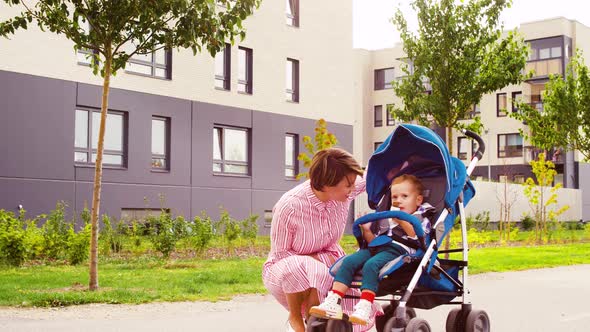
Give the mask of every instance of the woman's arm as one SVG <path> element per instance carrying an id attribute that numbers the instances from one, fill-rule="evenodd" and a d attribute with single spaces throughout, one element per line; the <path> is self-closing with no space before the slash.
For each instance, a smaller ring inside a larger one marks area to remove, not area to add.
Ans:
<path id="1" fill-rule="evenodd" d="M 271 244 L 271 252 L 273 252 L 276 259 L 281 259 L 295 254 L 292 250 L 293 234 L 295 230 L 293 226 L 294 210 L 288 203 L 283 202 L 278 204 L 273 211 L 273 216 L 271 224 L 271 230 L 270 234 Z"/>

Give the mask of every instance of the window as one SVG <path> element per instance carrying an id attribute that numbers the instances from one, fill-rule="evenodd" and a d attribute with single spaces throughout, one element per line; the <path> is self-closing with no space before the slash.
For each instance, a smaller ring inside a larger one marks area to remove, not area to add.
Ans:
<path id="1" fill-rule="evenodd" d="M 101 114 L 99 110 L 91 110 L 77 109 L 75 113 L 75 164 L 95 164 L 98 146 L 98 138 Z M 126 117 L 124 113 L 120 112 L 109 111 L 106 118 L 103 155 L 103 164 L 125 167 L 126 158 L 125 143 L 126 133 Z"/>
<path id="2" fill-rule="evenodd" d="M 382 118 L 383 113 L 382 109 L 382 105 L 375 105 L 374 108 L 374 127 L 382 127 L 383 123 Z"/>
<path id="3" fill-rule="evenodd" d="M 293 102 L 299 102 L 299 62 L 300 61 L 288 58 L 286 64 L 286 100 Z"/>
<path id="4" fill-rule="evenodd" d="M 77 53 L 77 60 L 78 64 L 83 65 L 90 65 L 93 56 L 97 62 L 99 60 L 97 52 L 90 49 L 84 48 L 80 48 Z M 78 21 L 80 28 L 84 31 L 85 35 L 90 33 L 90 26 L 88 21 L 80 17 Z"/>
<path id="5" fill-rule="evenodd" d="M 498 181 L 501 183 L 507 183 L 508 181 L 508 176 L 506 175 L 501 174 L 499 175 L 498 176 Z"/>
<path id="6" fill-rule="evenodd" d="M 497 116 L 500 117 L 505 117 L 507 114 L 507 110 L 506 112 L 507 106 L 507 97 L 506 93 L 498 93 L 497 96 Z"/>
<path id="7" fill-rule="evenodd" d="M 502 134 L 498 135 L 498 158 L 513 157 L 519 157 L 523 156 L 523 140 L 519 133 L 513 134 Z"/>
<path id="8" fill-rule="evenodd" d="M 374 90 L 378 90 L 391 89 L 392 87 L 392 82 L 394 79 L 394 68 L 386 68 L 382 69 L 379 69 L 374 71 Z"/>
<path id="9" fill-rule="evenodd" d="M 216 173 L 223 173 L 249 175 L 249 133 L 248 129 L 217 126 L 213 128 L 213 171 Z"/>
<path id="10" fill-rule="evenodd" d="M 148 76 L 167 79 L 171 79 L 171 63 L 172 53 L 168 50 L 161 49 L 145 54 L 134 54 L 128 61 L 125 68 L 126 72 Z M 133 50 L 127 50 L 132 53 Z"/>
<path id="11" fill-rule="evenodd" d="M 525 176 L 521 174 L 515 174 L 514 177 L 514 182 L 520 184 L 524 183 L 525 181 Z"/>
<path id="12" fill-rule="evenodd" d="M 522 102 L 522 92 L 520 91 L 515 91 L 517 92 L 512 92 L 511 97 L 511 101 L 512 105 L 511 109 L 513 113 L 515 113 L 519 111 L 517 106 L 517 102 L 518 103 Z"/>
<path id="13" fill-rule="evenodd" d="M 252 94 L 253 76 L 253 56 L 252 49 L 247 48 L 243 47 L 239 47 L 238 52 L 238 92 L 249 94 Z"/>
<path id="14" fill-rule="evenodd" d="M 388 104 L 386 108 L 386 125 L 389 126 L 394 126 L 395 124 L 395 119 L 392 113 L 393 104 Z"/>
<path id="15" fill-rule="evenodd" d="M 299 0 L 286 0 L 286 24 L 290 26 L 297 27 L 299 27 Z"/>
<path id="16" fill-rule="evenodd" d="M 374 145 L 374 150 L 375 152 L 378 148 L 383 142 L 375 142 Z"/>
<path id="17" fill-rule="evenodd" d="M 170 168 L 169 162 L 170 140 L 170 119 L 162 117 L 152 117 L 151 146 L 152 156 L 151 167 L 155 170 L 169 170 Z"/>
<path id="18" fill-rule="evenodd" d="M 458 137 L 458 158 L 461 160 L 468 160 L 469 156 L 468 150 L 470 145 L 470 140 L 466 137 Z"/>
<path id="19" fill-rule="evenodd" d="M 298 150 L 298 135 L 294 134 L 286 134 L 285 139 L 285 177 L 290 178 L 295 178 L 298 173 L 298 164 L 297 160 Z"/>
<path id="20" fill-rule="evenodd" d="M 215 56 L 215 88 L 230 91 L 230 83 L 231 61 L 231 44 L 225 44 L 225 47 L 218 52 Z"/>

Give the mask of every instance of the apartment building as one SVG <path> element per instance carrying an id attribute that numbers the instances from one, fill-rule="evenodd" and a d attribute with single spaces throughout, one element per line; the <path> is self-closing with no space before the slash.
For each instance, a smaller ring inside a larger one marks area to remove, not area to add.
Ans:
<path id="1" fill-rule="evenodd" d="M 352 80 L 354 56 L 352 45 L 352 1 L 333 0 L 317 2 L 283 1 L 263 1 L 259 9 L 245 22 L 247 38 L 227 47 L 214 58 L 205 53 L 194 56 L 190 50 L 159 51 L 150 55 L 132 57 L 125 70 L 112 77 L 105 147 L 101 212 L 117 218 L 139 216 L 147 210 L 170 209 L 173 213 L 192 217 L 206 210 L 209 215 L 218 216 L 220 205 L 238 219 L 258 213 L 261 233 L 267 232 L 271 208 L 280 196 L 299 182 L 294 177 L 303 167 L 296 159 L 302 136 L 313 135 L 316 120 L 323 117 L 343 148 L 352 151 L 356 106 L 351 100 L 356 88 Z M 62 36 L 44 32 L 33 26 L 0 41 L 0 178 L 0 208 L 15 211 L 22 206 L 29 217 L 49 212 L 61 199 L 68 204 L 70 213 L 91 204 L 102 79 L 93 75 L 83 52 L 75 53 L 72 43 Z M 17 9 L 0 3 L 0 21 L 19 13 Z"/>
<path id="2" fill-rule="evenodd" d="M 519 129 L 527 130 L 526 125 L 510 117 L 508 113 L 519 111 L 514 105 L 515 99 L 529 103 L 541 111 L 543 107 L 542 94 L 550 74 L 563 74 L 567 65 L 576 49 L 580 49 L 586 54 L 590 53 L 590 28 L 576 21 L 560 17 L 533 22 L 523 23 L 518 29 L 532 49 L 526 67 L 527 71 L 532 69 L 536 72 L 533 77 L 519 85 L 511 85 L 484 96 L 479 105 L 475 105 L 473 113 L 479 115 L 486 129 L 482 135 L 486 145 L 486 153 L 473 173 L 473 177 L 480 180 L 487 179 L 520 183 L 533 174 L 528 161 L 536 159 L 540 151 L 529 144 L 519 133 Z M 400 78 L 403 74 L 401 68 L 404 57 L 402 46 L 398 45 L 394 48 L 372 51 L 361 51 L 357 55 L 364 60 L 361 65 L 374 75 L 364 77 L 365 87 L 373 87 L 365 95 L 361 102 L 365 113 L 361 127 L 366 134 L 362 147 L 365 158 L 386 138 L 396 124 L 396 120 L 386 111 L 388 104 L 402 102 L 391 90 L 390 81 Z M 548 158 L 554 161 L 558 174 L 554 182 L 562 182 L 565 188 L 583 189 L 583 217 L 590 220 L 590 194 L 584 192 L 586 188 L 590 189 L 590 165 L 584 162 L 580 154 L 572 151 L 566 152 L 556 148 L 548 152 Z M 472 156 L 473 147 L 470 141 L 459 132 L 455 132 L 452 144 L 455 156 L 468 163 Z M 445 132 L 439 132 L 444 138 Z M 587 65 L 589 61 L 586 55 Z"/>

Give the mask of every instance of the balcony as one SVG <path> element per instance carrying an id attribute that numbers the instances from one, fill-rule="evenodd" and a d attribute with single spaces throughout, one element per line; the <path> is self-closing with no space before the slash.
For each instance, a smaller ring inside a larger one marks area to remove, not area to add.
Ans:
<path id="1" fill-rule="evenodd" d="M 553 59 L 528 61 L 525 67 L 525 72 L 527 73 L 534 70 L 533 76 L 528 80 L 545 79 L 550 75 L 554 74 L 563 75 L 563 58 L 555 58 Z"/>

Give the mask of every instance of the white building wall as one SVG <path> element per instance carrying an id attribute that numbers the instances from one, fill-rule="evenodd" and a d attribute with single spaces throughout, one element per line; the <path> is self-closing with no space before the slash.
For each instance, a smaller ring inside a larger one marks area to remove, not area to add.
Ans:
<path id="1" fill-rule="evenodd" d="M 191 50 L 173 50 L 172 80 L 157 79 L 121 72 L 111 79 L 111 87 L 262 111 L 314 119 L 324 118 L 328 121 L 352 125 L 356 119 L 354 114 L 359 108 L 350 101 L 355 88 L 352 80 L 354 68 L 350 65 L 354 62 L 352 44 L 352 0 L 328 0 L 318 2 L 300 1 L 300 27 L 296 28 L 285 25 L 285 1 L 262 1 L 260 8 L 246 20 L 247 36 L 244 41 L 238 41 L 232 46 L 231 69 L 231 91 L 215 90 L 214 85 L 214 60 L 206 51 L 194 57 Z M 77 56 L 73 49 L 73 43 L 61 35 L 41 31 L 35 26 L 30 26 L 28 30 L 20 30 L 8 40 L 0 37 L 0 70 L 16 72 L 98 85 L 102 85 L 102 78 L 92 75 L 89 67 L 77 65 Z M 253 95 L 237 94 L 238 46 L 244 46 L 253 49 Z M 287 57 L 300 60 L 300 103 L 290 103 L 285 100 L 285 65 Z M 21 9 L 0 3 L 0 21 L 19 14 Z"/>

